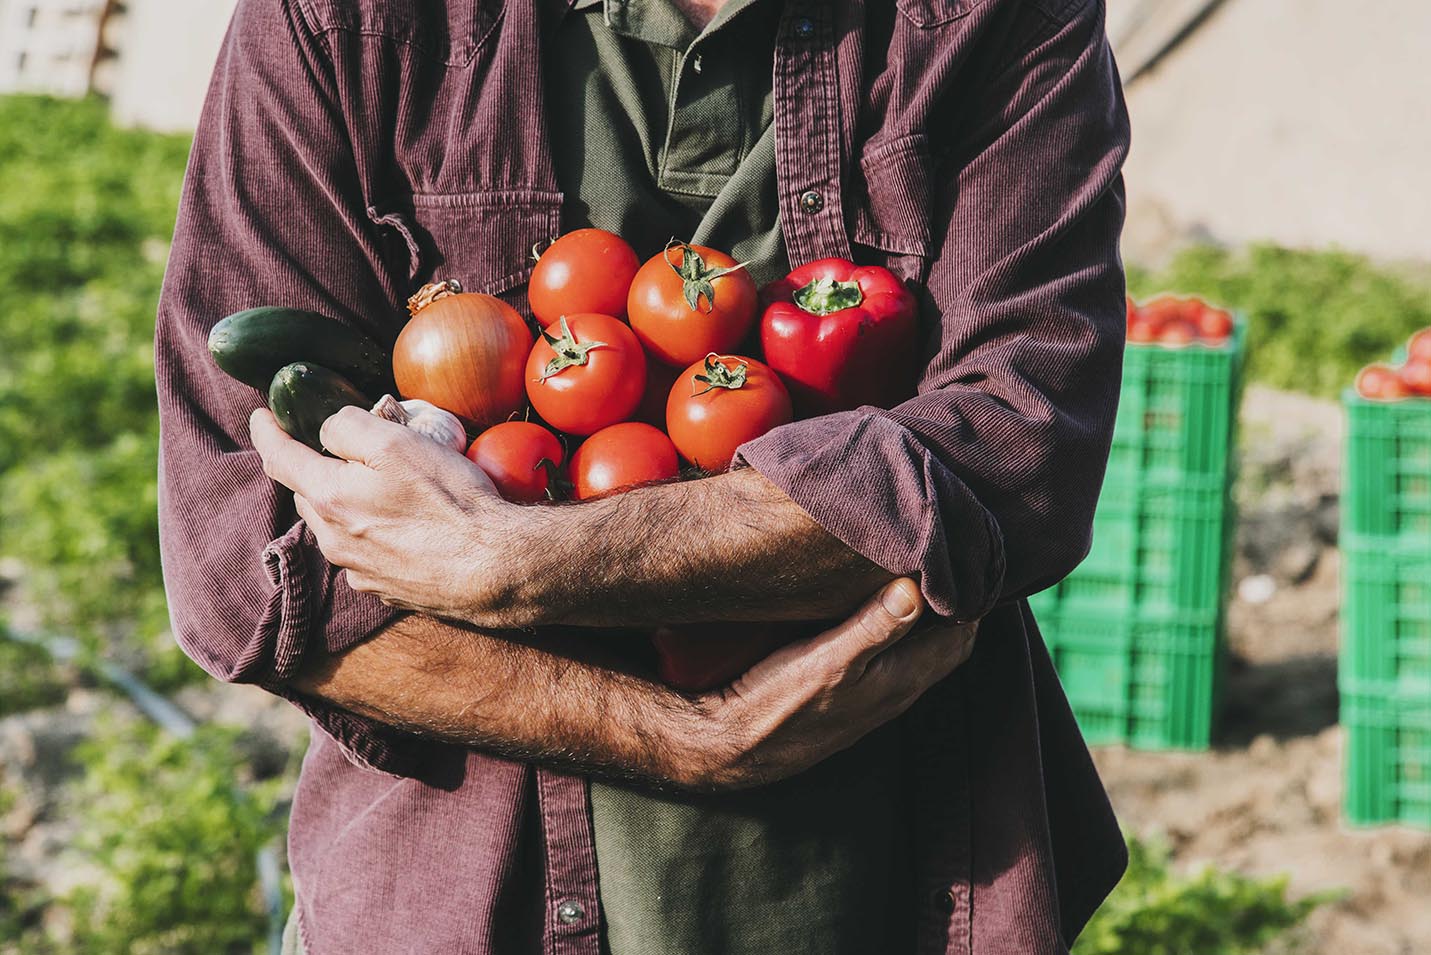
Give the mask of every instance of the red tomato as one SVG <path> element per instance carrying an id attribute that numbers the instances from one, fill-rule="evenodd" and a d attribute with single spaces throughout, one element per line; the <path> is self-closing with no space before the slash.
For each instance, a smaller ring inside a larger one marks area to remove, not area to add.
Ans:
<path id="1" fill-rule="evenodd" d="M 1413 361 L 1431 362 L 1431 328 L 1416 332 L 1410 339 L 1407 346 L 1408 360 Z"/>
<path id="2" fill-rule="evenodd" d="M 669 480 L 679 475 L 679 463 L 675 447 L 667 436 L 655 427 L 641 422 L 624 422 L 607 427 L 590 436 L 572 455 L 570 467 L 574 498 L 581 500 L 655 481 Z"/>
<path id="3" fill-rule="evenodd" d="M 555 494 L 554 481 L 559 474 L 564 455 L 562 444 L 549 430 L 531 422 L 513 421 L 496 425 L 481 433 L 468 448 L 466 455 L 488 475 L 504 498 L 513 502 L 532 503 L 549 499 Z"/>
<path id="4" fill-rule="evenodd" d="M 1140 317 L 1149 320 L 1159 327 L 1171 320 L 1182 316 L 1183 304 L 1182 300 L 1169 295 L 1160 295 L 1144 304 L 1139 310 Z"/>
<path id="5" fill-rule="evenodd" d="M 1366 366 L 1358 374 L 1355 381 L 1355 389 L 1363 397 L 1374 400 L 1394 400 L 1410 396 L 1410 390 L 1396 369 L 1384 364 L 1377 363 Z"/>
<path id="6" fill-rule="evenodd" d="M 634 416 L 635 420 L 642 421 L 664 430 L 666 419 L 666 404 L 671 388 L 679 376 L 681 370 L 655 360 L 648 355 L 646 359 L 647 384 L 641 402 Z"/>
<path id="7" fill-rule="evenodd" d="M 1411 393 L 1423 396 L 1431 396 L 1431 361 L 1411 359 L 1400 370 L 1399 379 Z"/>
<path id="8" fill-rule="evenodd" d="M 596 313 L 624 317 L 630 285 L 640 266 L 640 261 L 631 246 L 619 237 L 604 230 L 589 228 L 574 231 L 560 237 L 540 255 L 529 282 L 528 300 L 534 314 L 543 328 L 554 324 L 563 314 Z"/>
<path id="9" fill-rule="evenodd" d="M 1178 346 L 1190 344 L 1198 337 L 1198 328 L 1191 322 L 1182 318 L 1173 318 L 1163 324 L 1158 334 L 1158 341 L 1162 344 L 1172 346 Z"/>
<path id="10" fill-rule="evenodd" d="M 658 674 L 662 681 L 683 692 L 695 693 L 726 685 L 788 641 L 801 637 L 813 630 L 813 625 L 784 623 L 722 623 L 662 627 L 650 637 L 658 655 Z"/>
<path id="11" fill-rule="evenodd" d="M 680 368 L 702 359 L 707 354 L 731 351 L 744 339 L 756 316 L 757 298 L 756 286 L 746 270 L 727 254 L 706 247 L 676 244 L 647 261 L 637 273 L 630 290 L 627 306 L 631 324 L 646 351 L 661 362 Z"/>
<path id="12" fill-rule="evenodd" d="M 1127 341 L 1131 343 L 1145 344 L 1157 341 L 1161 325 L 1140 313 L 1129 326 L 1127 330 Z"/>
<path id="13" fill-rule="evenodd" d="M 1213 344 L 1218 344 L 1225 341 L 1231 336 L 1233 329 L 1233 320 L 1231 315 L 1225 310 L 1204 306 L 1200 309 L 1197 319 L 1198 330 L 1201 337 L 1206 341 Z"/>
<path id="14" fill-rule="evenodd" d="M 609 425 L 628 419 L 636 410 L 645 387 L 645 359 L 638 341 L 628 326 L 608 314 L 584 313 L 561 317 L 555 328 L 544 330 L 530 353 L 526 367 L 526 392 L 535 411 L 554 428 L 571 434 L 589 435 Z"/>
<path id="15" fill-rule="evenodd" d="M 670 391 L 667 406 L 667 430 L 675 446 L 688 461 L 709 472 L 723 471 L 729 466 L 738 446 L 792 420 L 792 406 L 788 391 L 775 373 L 762 363 L 743 357 L 711 355 L 685 369 Z"/>

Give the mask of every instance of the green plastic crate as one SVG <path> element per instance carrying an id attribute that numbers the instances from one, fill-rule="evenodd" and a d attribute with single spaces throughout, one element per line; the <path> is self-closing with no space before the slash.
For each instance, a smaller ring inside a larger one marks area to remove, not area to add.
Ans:
<path id="1" fill-rule="evenodd" d="M 1402 822 L 1431 828 L 1431 400 L 1385 402 L 1366 400 L 1349 390 L 1343 399 L 1347 422 L 1341 514 L 1342 639 L 1340 655 L 1341 721 L 1346 731 L 1345 814 L 1355 824 Z"/>
<path id="2" fill-rule="evenodd" d="M 1418 688 L 1431 687 L 1431 546 L 1401 537 L 1380 537 L 1343 531 L 1340 543 L 1342 590 L 1342 641 L 1340 672 L 1353 680 L 1379 680 L 1387 686 Z"/>
<path id="3" fill-rule="evenodd" d="M 1108 478 L 1126 484 L 1160 480 L 1174 486 L 1193 476 L 1220 482 L 1229 471 L 1245 342 L 1245 324 L 1239 316 L 1229 342 L 1217 348 L 1197 344 L 1175 349 L 1159 345 L 1129 345 L 1125 351 L 1119 408 L 1109 455 Z"/>
<path id="4" fill-rule="evenodd" d="M 1345 467 L 1341 505 L 1343 533 L 1395 538 L 1431 549 L 1431 400 L 1416 399 L 1394 402 L 1370 401 L 1348 390 L 1342 399 L 1347 417 Z"/>
<path id="5" fill-rule="evenodd" d="M 1070 607 L 1120 618 L 1140 609 L 1154 609 L 1171 613 L 1216 611 L 1225 590 L 1226 563 L 1225 554 L 1231 518 L 1225 476 L 1189 478 L 1177 486 L 1151 479 L 1130 484 L 1111 479 L 1105 482 L 1096 513 L 1091 551 L 1073 574 L 1037 597 L 1035 608 Z"/>
<path id="6" fill-rule="evenodd" d="M 1060 609 L 1037 619 L 1085 739 L 1091 744 L 1124 743 L 1146 749 L 1203 749 L 1209 745 L 1214 721 L 1214 702 L 1221 669 L 1222 643 L 1217 637 L 1221 616 L 1215 612 L 1171 614 L 1143 611 L 1120 617 Z"/>
<path id="7" fill-rule="evenodd" d="M 1341 720 L 1346 736 L 1345 760 L 1346 778 L 1344 813 L 1350 822 L 1360 825 L 1397 822 L 1431 828 L 1431 686 L 1416 690 L 1371 680 L 1358 680 L 1341 677 Z"/>
<path id="8" fill-rule="evenodd" d="M 1073 707 L 1089 743 L 1124 743 L 1143 748 L 1205 749 L 1211 740 L 1223 658 L 1222 626 L 1236 520 L 1230 491 L 1235 474 L 1235 439 L 1246 325 L 1238 318 L 1233 337 L 1221 347 L 1130 345 L 1125 354 L 1121 396 L 1107 473 L 1095 516 L 1090 554 L 1068 578 L 1029 599 Z"/>

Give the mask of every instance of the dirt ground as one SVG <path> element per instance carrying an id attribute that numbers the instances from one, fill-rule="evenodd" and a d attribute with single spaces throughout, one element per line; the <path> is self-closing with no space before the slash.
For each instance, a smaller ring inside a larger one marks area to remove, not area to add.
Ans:
<path id="1" fill-rule="evenodd" d="M 1287 874 L 1295 896 L 1334 890 L 1345 893 L 1316 912 L 1293 950 L 1304 955 L 1424 955 L 1431 952 L 1431 833 L 1396 827 L 1351 830 L 1341 819 L 1342 735 L 1337 725 L 1336 675 L 1338 583 L 1335 537 L 1341 418 L 1337 405 L 1252 387 L 1244 398 L 1239 543 L 1228 632 L 1231 655 L 1217 746 L 1208 754 L 1148 753 L 1108 747 L 1094 754 L 1123 824 L 1133 832 L 1165 838 L 1179 863 L 1193 869 L 1207 863 L 1255 875 Z"/>

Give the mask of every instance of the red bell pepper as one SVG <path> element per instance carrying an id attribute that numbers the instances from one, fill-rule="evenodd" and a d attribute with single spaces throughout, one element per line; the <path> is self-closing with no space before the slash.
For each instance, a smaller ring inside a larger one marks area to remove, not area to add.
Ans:
<path id="1" fill-rule="evenodd" d="M 820 415 L 867 405 L 889 408 L 914 394 L 917 352 L 918 300 L 897 276 L 881 266 L 861 267 L 845 259 L 830 258 L 812 261 L 766 287 L 762 295 L 766 305 L 761 324 L 761 342 L 767 364 L 785 380 L 799 416 Z"/>

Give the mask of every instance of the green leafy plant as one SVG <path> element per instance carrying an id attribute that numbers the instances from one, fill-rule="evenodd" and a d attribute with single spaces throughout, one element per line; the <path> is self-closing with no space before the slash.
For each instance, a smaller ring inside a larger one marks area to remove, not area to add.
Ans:
<path id="1" fill-rule="evenodd" d="M 40 648 L 12 640 L 7 635 L 3 621 L 0 621 L 0 717 L 58 703 L 64 699 L 70 677 Z M 0 817 L 6 812 L 4 791 L 0 791 Z"/>
<path id="2" fill-rule="evenodd" d="M 111 125 L 99 100 L 68 101 L 34 96 L 0 96 L 0 236 L 0 416 L 0 551 L 27 564 L 26 583 L 51 626 L 74 633 L 95 650 L 116 648 L 154 682 L 169 685 L 201 674 L 196 667 L 180 665 L 172 640 L 158 638 L 167 623 L 157 548 L 156 485 L 157 427 L 152 350 L 154 316 L 189 143 L 186 137 L 119 129 Z"/>
<path id="3" fill-rule="evenodd" d="M 1298 250 L 1260 243 L 1239 251 L 1200 245 L 1183 250 L 1166 269 L 1151 272 L 1134 268 L 1129 271 L 1129 292 L 1139 301 L 1163 291 L 1198 295 L 1212 303 L 1243 312 L 1249 321 L 1247 373 L 1251 381 L 1332 398 L 1351 385 L 1357 370 L 1367 362 L 1385 359 L 1415 331 L 1431 325 L 1431 277 L 1376 264 L 1357 254 L 1334 250 Z"/>
<path id="4" fill-rule="evenodd" d="M 206 727 L 185 741 L 166 736 L 144 723 L 114 730 L 83 744 L 77 754 L 86 772 L 76 794 L 75 807 L 83 819 L 80 853 L 100 871 L 102 878 L 58 900 L 74 914 L 74 949 L 96 955 L 250 953 L 263 937 L 266 924 L 259 897 L 255 853 L 282 833 L 282 824 L 274 810 L 279 788 L 275 780 L 239 789 L 244 770 L 237 732 Z"/>
<path id="5" fill-rule="evenodd" d="M 1167 849 L 1135 839 L 1129 841 L 1130 862 L 1126 874 L 1077 940 L 1072 955 L 1252 955 L 1302 922 L 1328 895 L 1290 902 L 1285 878 L 1255 879 L 1210 868 L 1183 878 L 1172 873 Z"/>

